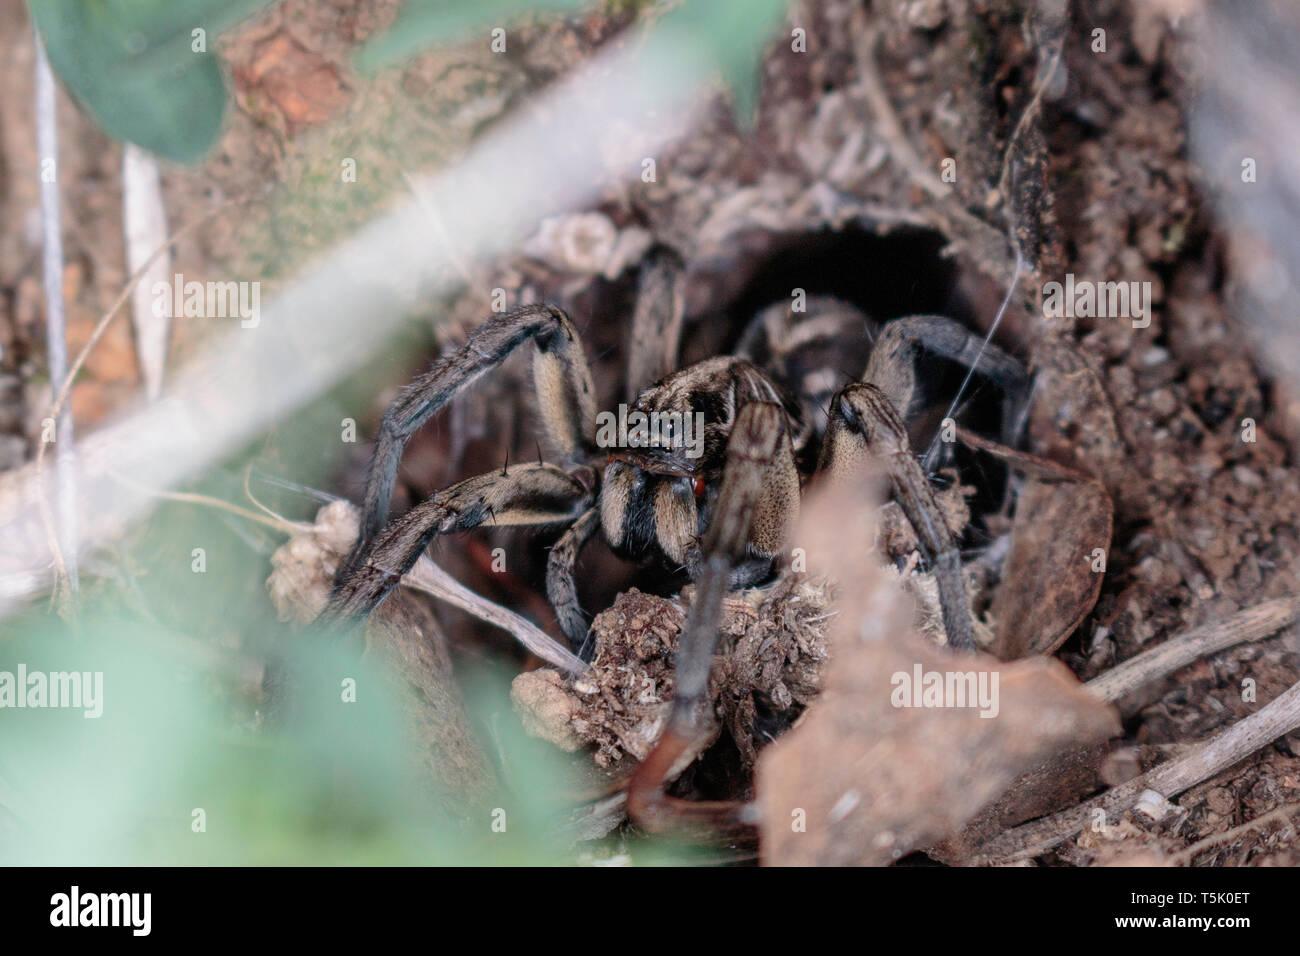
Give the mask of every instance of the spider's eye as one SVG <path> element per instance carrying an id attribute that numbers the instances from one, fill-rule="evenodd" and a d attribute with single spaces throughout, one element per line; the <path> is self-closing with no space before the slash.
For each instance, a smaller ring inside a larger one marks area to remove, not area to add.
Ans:
<path id="1" fill-rule="evenodd" d="M 694 495 L 697 499 L 703 496 L 706 483 L 702 477 L 695 477 L 693 485 L 693 489 Z"/>

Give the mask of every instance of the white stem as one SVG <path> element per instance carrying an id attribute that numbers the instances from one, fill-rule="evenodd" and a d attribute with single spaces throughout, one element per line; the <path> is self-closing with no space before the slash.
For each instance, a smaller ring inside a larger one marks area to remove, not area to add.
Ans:
<path id="1" fill-rule="evenodd" d="M 46 314 L 47 359 L 52 392 L 57 394 L 67 375 L 68 366 L 63 289 L 64 262 L 61 235 L 56 90 L 53 76 L 39 32 L 33 27 L 36 56 L 35 67 L 35 113 L 38 156 L 40 160 L 40 195 L 43 232 L 43 272 Z M 57 533 L 69 587 L 75 592 L 78 583 L 77 564 L 77 480 L 72 415 L 66 407 L 55 424 L 56 468 Z"/>
<path id="2" fill-rule="evenodd" d="M 128 142 L 123 151 L 123 225 L 128 275 L 134 275 L 168 237 L 167 218 L 161 187 L 160 171 L 156 159 L 147 151 Z M 160 395 L 164 376 L 171 325 L 168 311 L 158 316 L 153 307 L 153 289 L 156 283 L 169 281 L 169 258 L 161 255 L 152 265 L 134 288 L 131 299 L 137 354 L 147 394 L 152 401 Z"/>

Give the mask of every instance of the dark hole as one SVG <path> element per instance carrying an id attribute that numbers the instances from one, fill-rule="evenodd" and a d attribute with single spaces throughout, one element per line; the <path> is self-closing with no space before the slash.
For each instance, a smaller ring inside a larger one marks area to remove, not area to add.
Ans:
<path id="1" fill-rule="evenodd" d="M 832 295 L 852 303 L 877 321 L 915 313 L 941 313 L 968 323 L 973 317 L 970 307 L 957 292 L 959 269 L 954 259 L 939 255 L 947 241 L 936 231 L 916 229 L 898 230 L 883 236 L 860 228 L 848 228 L 779 238 L 768 255 L 748 269 L 742 266 L 736 273 L 744 282 L 729 303 L 714 304 L 724 311 L 732 345 L 754 313 L 776 301 L 788 301 L 794 288 L 804 288 L 808 295 Z"/>
<path id="2" fill-rule="evenodd" d="M 712 320 L 694 321 L 683 359 L 684 363 L 731 351 L 752 316 L 770 304 L 790 301 L 793 289 L 802 288 L 809 297 L 831 295 L 851 303 L 881 325 L 891 319 L 914 314 L 942 314 L 977 330 L 988 327 L 1005 290 L 995 289 L 982 279 L 965 282 L 957 259 L 941 255 L 947 241 L 939 231 L 903 228 L 882 236 L 861 227 L 781 237 L 771 241 L 767 253 L 730 271 L 728 279 L 735 291 L 728 297 L 724 282 L 714 285 L 724 291 L 708 313 Z M 986 455 L 971 453 L 957 443 L 941 446 L 933 461 L 940 467 L 957 467 L 962 480 L 978 489 L 971 500 L 972 520 L 963 547 L 975 548 L 989 539 L 981 517 L 1000 508 L 1006 489 L 1006 468 Z M 931 446 L 966 377 L 966 367 L 932 355 L 917 358 L 918 376 L 923 388 L 923 408 L 914 411 L 910 429 L 915 453 L 922 458 Z M 997 440 L 1002 433 L 1001 391 L 976 373 L 966 386 L 953 415 L 958 424 Z M 973 304 L 966 290 L 979 290 L 979 308 Z"/>

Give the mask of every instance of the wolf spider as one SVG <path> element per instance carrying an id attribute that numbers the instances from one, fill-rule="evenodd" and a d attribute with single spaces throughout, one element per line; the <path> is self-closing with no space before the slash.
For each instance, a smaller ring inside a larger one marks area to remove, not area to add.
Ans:
<path id="1" fill-rule="evenodd" d="M 698 588 L 676 654 L 675 695 L 665 732 L 629 783 L 628 812 L 651 830 L 706 809 L 702 805 L 665 797 L 666 781 L 707 730 L 708 717 L 701 716 L 725 593 L 761 582 L 772 574 L 798 511 L 803 480 L 815 472 L 843 473 L 882 467 L 936 577 L 947 641 L 954 649 L 975 647 L 959 551 L 921 465 L 912 453 L 904 422 L 918 397 L 915 360 L 920 349 L 977 370 L 1002 391 L 1004 433 L 1012 424 L 1028 383 L 1020 363 L 949 318 L 924 314 L 890 321 L 878 332 L 859 382 L 836 368 L 867 355 L 870 327 L 863 314 L 834 300 L 814 300 L 804 317 L 779 304 L 761 312 L 744 333 L 736 355 L 711 358 L 673 372 L 682 317 L 682 267 L 673 255 L 653 254 L 642 271 L 629 358 L 628 395 L 635 411 L 703 415 L 703 450 L 694 458 L 671 435 L 655 434 L 645 448 L 597 446 L 595 389 L 577 330 L 563 309 L 535 304 L 489 318 L 470 334 L 464 346 L 442 358 L 405 389 L 384 415 L 366 482 L 359 539 L 339 569 L 323 620 L 358 620 L 377 608 L 436 536 L 473 528 L 490 519 L 495 525 L 568 526 L 548 557 L 547 592 L 561 628 L 575 647 L 584 644 L 588 627 L 580 608 L 573 576 L 579 552 L 598 530 L 617 555 L 686 571 Z M 533 374 L 540 416 L 553 461 L 519 464 L 456 483 L 388 522 L 388 509 L 402 451 L 411 434 L 460 393 L 530 339 L 536 345 Z"/>

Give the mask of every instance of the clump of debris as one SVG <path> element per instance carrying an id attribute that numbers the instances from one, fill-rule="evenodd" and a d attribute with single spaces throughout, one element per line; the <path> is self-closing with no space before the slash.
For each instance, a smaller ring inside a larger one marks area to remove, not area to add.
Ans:
<path id="1" fill-rule="evenodd" d="M 640 761 L 650 752 L 662 729 L 674 691 L 673 657 L 695 593 L 692 586 L 672 600 L 630 589 L 592 622 L 595 652 L 589 672 L 569 680 L 549 668 L 526 672 L 516 677 L 511 690 L 516 709 L 529 732 L 571 751 L 591 744 L 597 765 L 610 768 L 627 755 Z M 792 723 L 819 691 L 827 655 L 826 626 L 832 616 L 833 588 L 828 578 L 786 572 L 771 586 L 739 593 L 724 602 L 720 642 L 710 685 L 719 731 L 725 726 L 747 766 L 752 767 L 763 733 Z"/>

